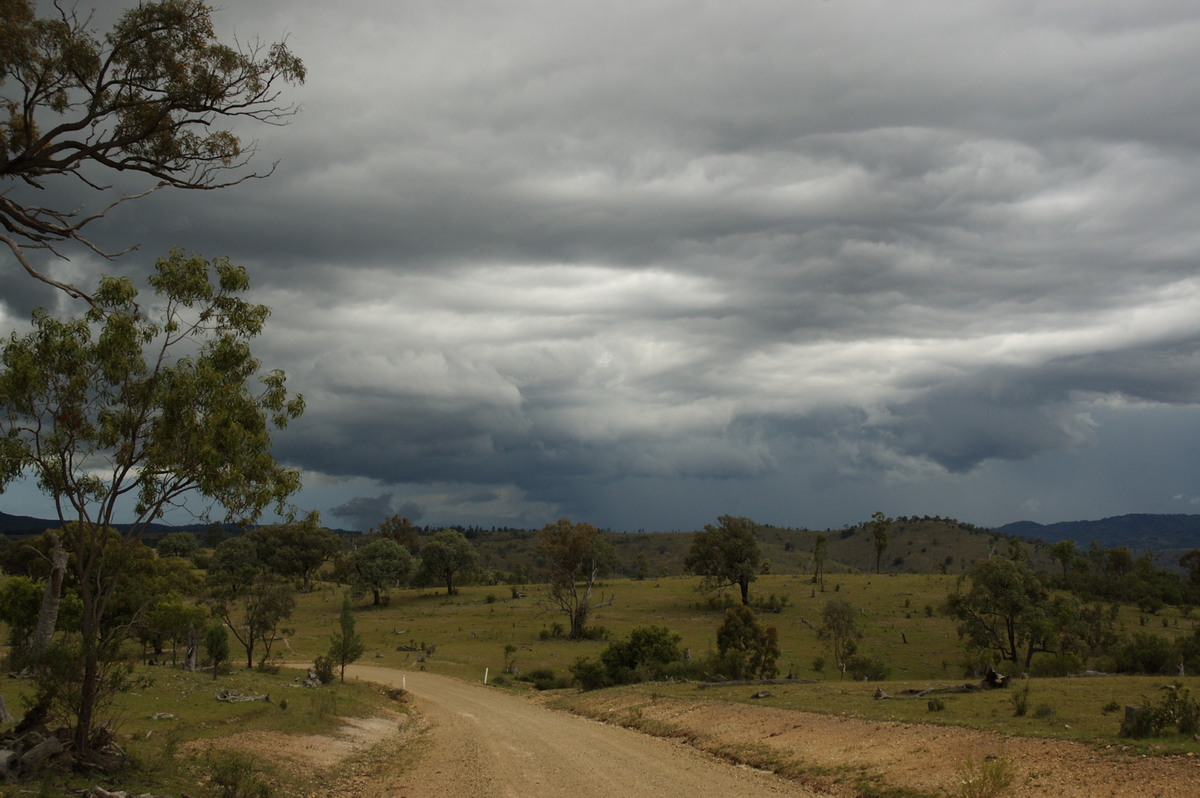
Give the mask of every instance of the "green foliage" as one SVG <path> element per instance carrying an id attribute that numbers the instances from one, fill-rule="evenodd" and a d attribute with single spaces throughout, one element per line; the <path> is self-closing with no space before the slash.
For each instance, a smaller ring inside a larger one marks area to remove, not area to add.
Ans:
<path id="1" fill-rule="evenodd" d="M 665 665 L 683 659 L 678 645 L 682 637 L 672 633 L 666 627 L 647 626 L 634 628 L 627 640 L 610 643 L 600 654 L 600 658 L 606 669 L 610 683 L 615 684 L 635 683 L 659 678 Z"/>
<path id="2" fill-rule="evenodd" d="M 776 662 L 780 654 L 777 629 L 773 626 L 763 626 L 749 607 L 739 606 L 726 611 L 723 623 L 717 632 L 718 669 L 721 674 L 730 679 L 773 679 L 778 674 Z"/>
<path id="3" fill-rule="evenodd" d="M 701 576 L 700 589 L 710 591 L 735 586 L 740 590 L 742 606 L 749 605 L 749 584 L 757 578 L 760 568 L 761 554 L 756 534 L 758 525 L 750 519 L 730 516 L 719 516 L 719 526 L 706 525 L 703 531 L 696 533 L 684 562 L 687 572 Z"/>

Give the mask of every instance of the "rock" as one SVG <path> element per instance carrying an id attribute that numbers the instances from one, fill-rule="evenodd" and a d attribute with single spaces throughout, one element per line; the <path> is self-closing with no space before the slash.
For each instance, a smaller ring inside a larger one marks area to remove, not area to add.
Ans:
<path id="1" fill-rule="evenodd" d="M 750 696 L 751 698 L 756 699 L 760 699 L 773 697 L 773 693 L 769 691 L 765 690 L 759 690 Z"/>

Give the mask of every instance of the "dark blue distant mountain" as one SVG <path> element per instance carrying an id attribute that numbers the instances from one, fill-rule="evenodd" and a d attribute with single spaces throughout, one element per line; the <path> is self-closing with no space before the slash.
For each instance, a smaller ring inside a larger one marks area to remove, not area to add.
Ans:
<path id="1" fill-rule="evenodd" d="M 9 537 L 20 537 L 32 534 L 38 534 L 47 529 L 53 529 L 61 526 L 57 520 L 14 515 L 0 512 L 0 533 Z M 152 539 L 171 532 L 182 531 L 191 532 L 201 535 L 209 530 L 210 525 L 205 523 L 197 523 L 182 525 L 174 525 L 155 523 L 146 527 L 147 536 Z M 223 524 L 226 534 L 237 534 L 240 528 L 233 524 Z M 360 534 L 356 531 L 337 529 L 332 529 L 335 534 Z M 121 531 L 128 531 L 130 524 L 113 524 L 114 528 Z"/>
<path id="2" fill-rule="evenodd" d="M 1015 522 L 998 528 L 1001 533 L 1055 542 L 1070 539 L 1080 548 L 1086 548 L 1094 540 L 1101 549 L 1125 546 L 1136 555 L 1145 550 L 1162 551 L 1187 550 L 1200 547 L 1200 515 L 1170 514 L 1131 514 L 1092 521 L 1061 522 L 1045 525 L 1028 521 Z"/>

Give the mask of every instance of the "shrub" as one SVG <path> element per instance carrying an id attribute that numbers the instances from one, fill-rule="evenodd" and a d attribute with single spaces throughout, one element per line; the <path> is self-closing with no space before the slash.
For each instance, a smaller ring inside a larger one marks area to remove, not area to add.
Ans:
<path id="1" fill-rule="evenodd" d="M 890 674 L 890 669 L 881 659 L 859 655 L 855 655 L 848 658 L 846 662 L 846 672 L 851 675 L 854 680 L 881 681 L 887 679 Z"/>
<path id="2" fill-rule="evenodd" d="M 986 757 L 978 764 L 970 757 L 960 771 L 960 777 L 958 794 L 959 798 L 997 798 L 1008 794 L 1016 779 L 1015 769 L 1011 761 L 1001 756 Z"/>
<path id="3" fill-rule="evenodd" d="M 1054 717 L 1056 715 L 1056 711 L 1053 706 L 1048 703 L 1041 703 L 1034 709 L 1034 717 L 1040 719 L 1046 719 Z"/>
<path id="4" fill-rule="evenodd" d="M 1017 717 L 1023 717 L 1028 713 L 1030 689 L 1029 685 L 1026 684 L 1010 693 L 1009 700 L 1014 709 L 1014 715 Z"/>

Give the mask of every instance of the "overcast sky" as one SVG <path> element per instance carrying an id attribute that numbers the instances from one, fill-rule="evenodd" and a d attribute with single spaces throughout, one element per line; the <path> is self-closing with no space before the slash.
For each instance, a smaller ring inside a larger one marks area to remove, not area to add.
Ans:
<path id="1" fill-rule="evenodd" d="M 1086 519 L 1132 512 L 1200 512 L 1200 10 L 1194 0 L 1128 3 L 940 0 L 532 1 L 260 0 L 229 4 L 214 17 L 224 37 L 286 39 L 310 70 L 308 83 L 287 93 L 304 108 L 288 127 L 245 130 L 259 141 L 259 167 L 280 160 L 275 176 L 218 193 L 159 193 L 97 224 L 97 237 L 143 249 L 104 267 L 80 255 L 56 274 L 138 273 L 173 244 L 249 266 L 257 298 L 275 310 L 257 352 L 308 399 L 308 413 L 277 438 L 277 455 L 305 472 L 300 507 L 319 510 L 327 526 L 364 529 L 397 512 L 424 524 L 537 525 L 565 516 L 618 530 L 695 529 L 725 513 L 790 527 L 830 528 L 887 515 L 946 515 L 982 525 Z M 50 297 L 3 261 L 5 327 Z M 14 489 L 0 508 L 34 514 L 47 506 Z"/>

